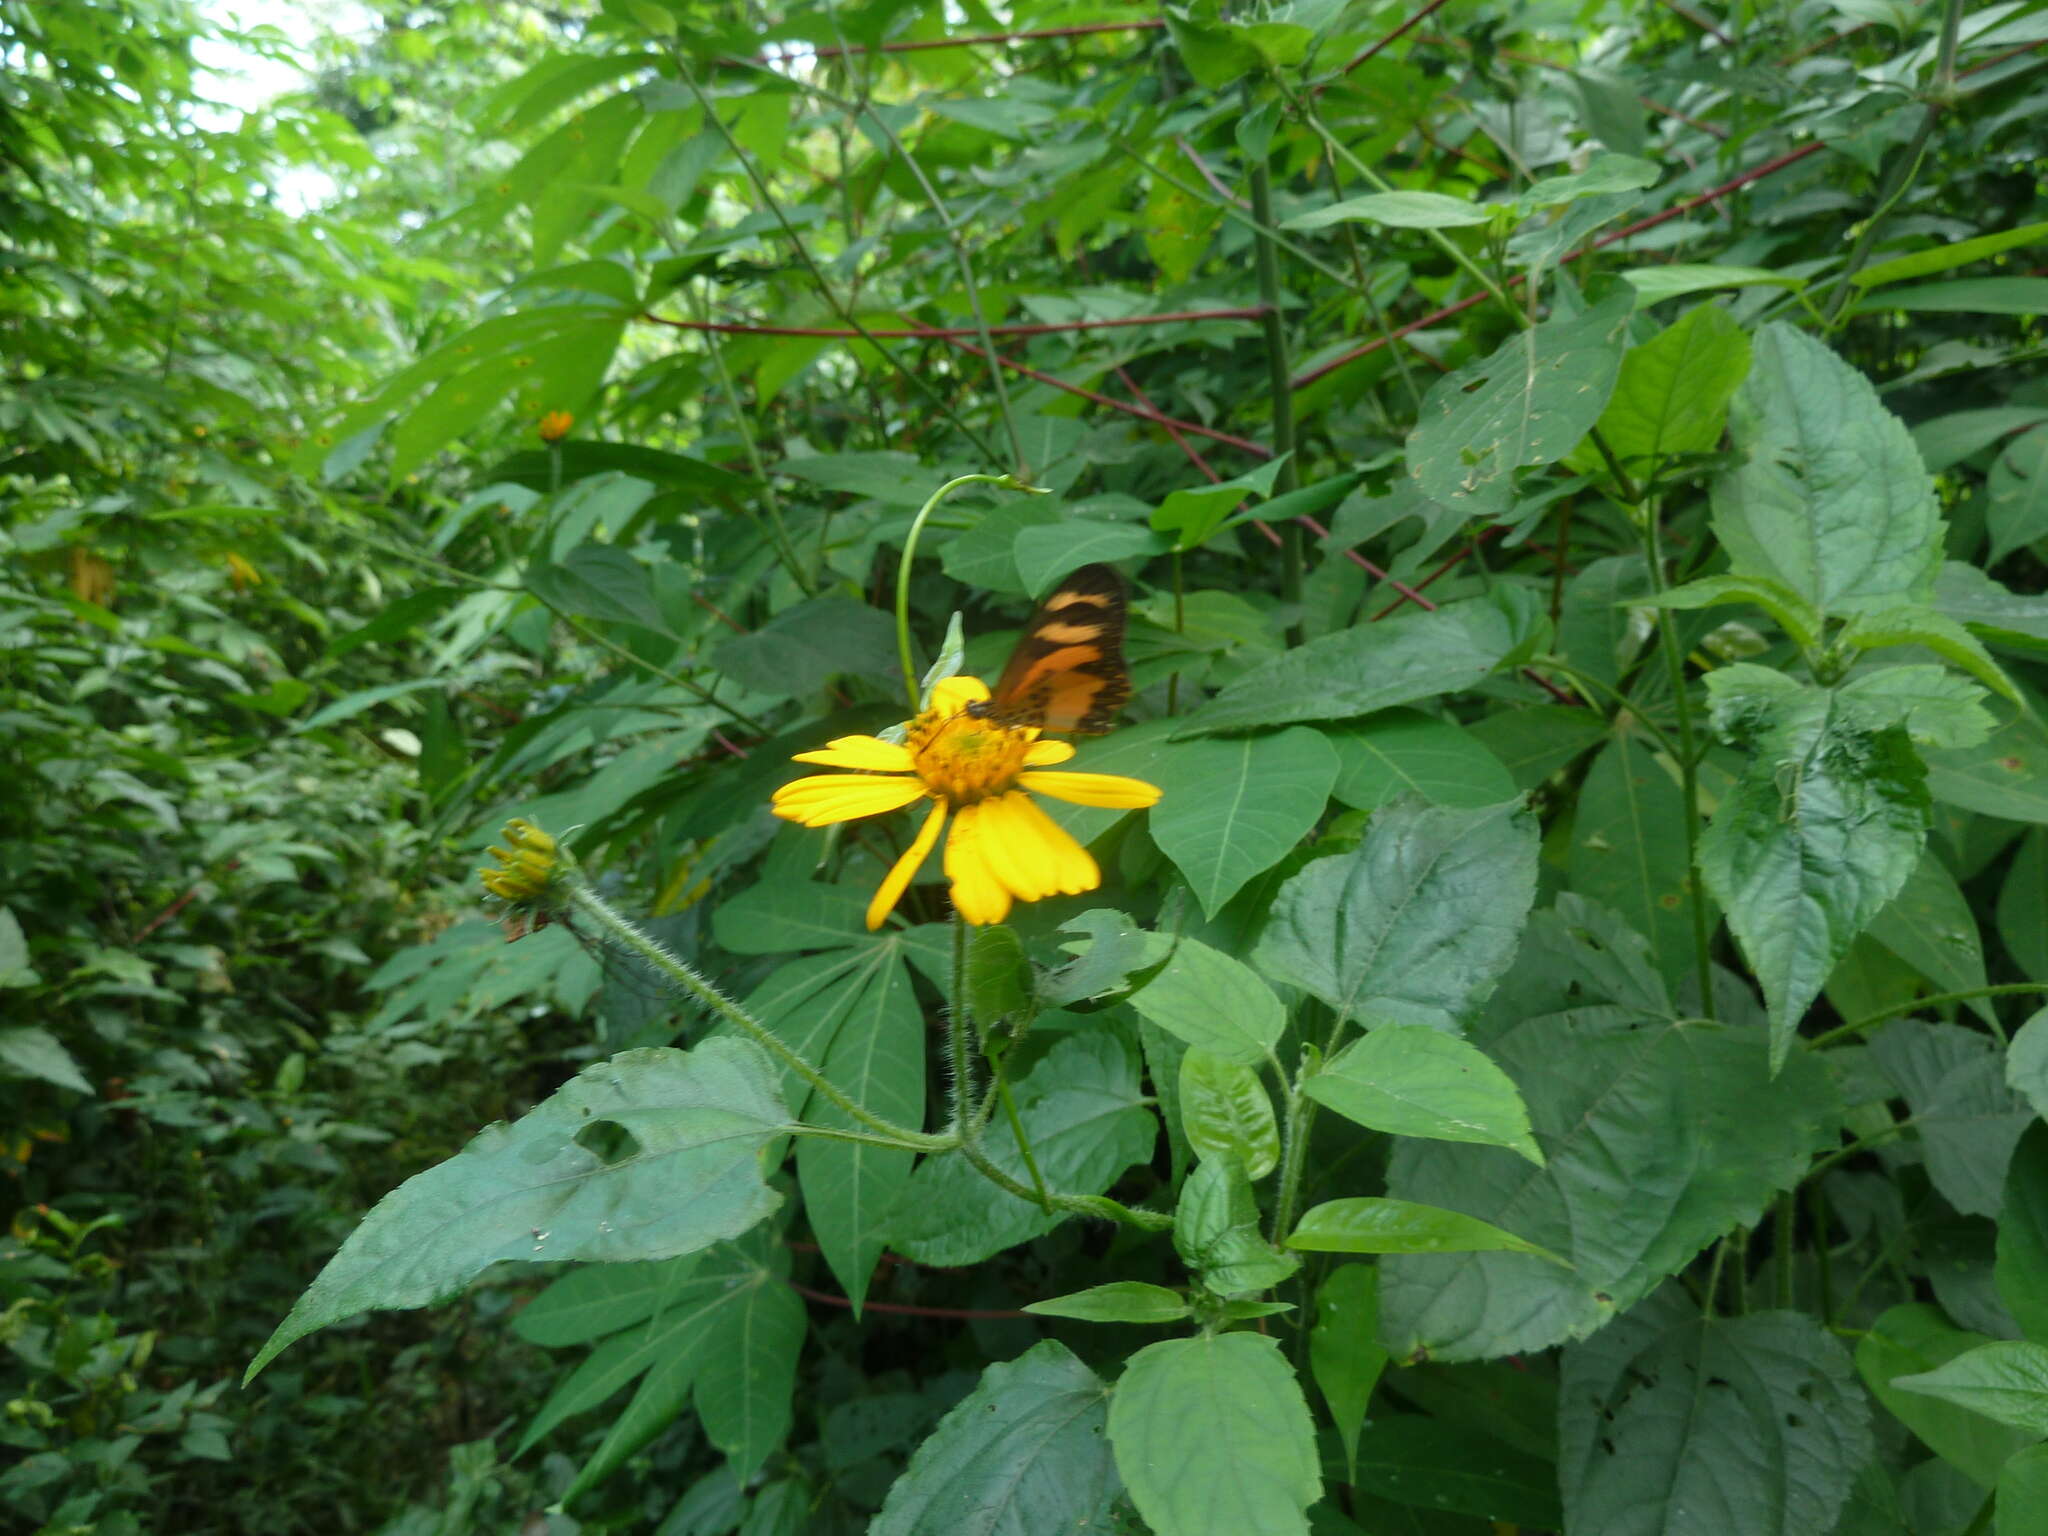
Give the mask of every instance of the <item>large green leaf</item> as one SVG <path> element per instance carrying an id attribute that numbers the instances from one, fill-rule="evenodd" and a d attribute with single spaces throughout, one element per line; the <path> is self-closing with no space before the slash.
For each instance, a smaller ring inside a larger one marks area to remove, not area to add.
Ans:
<path id="1" fill-rule="evenodd" d="M 2009 1165 L 1996 1239 L 1995 1280 L 1998 1294 L 2027 1337 L 2038 1343 L 2048 1343 L 2048 1125 L 2037 1122 L 2021 1136 Z M 2042 1014 L 2029 1025 L 2039 1041 Z"/>
<path id="2" fill-rule="evenodd" d="M 1378 1269 L 1370 1264 L 1340 1264 L 1333 1267 L 1316 1291 L 1314 1321 L 1310 1336 L 1311 1372 L 1325 1399 L 1344 1448 L 1349 1481 L 1355 1482 L 1356 1446 L 1375 1387 L 1389 1358 L 1379 1339 Z"/>
<path id="3" fill-rule="evenodd" d="M 421 1306 L 443 1299 L 491 1264 L 507 1260 L 641 1260 L 680 1256 L 746 1231 L 777 1208 L 781 1198 L 764 1183 L 758 1153 L 789 1120 L 765 1052 L 750 1042 L 712 1039 L 692 1050 L 637 1049 L 591 1065 L 517 1123 L 489 1126 L 455 1157 L 407 1181 L 372 1210 L 304 1294 L 249 1367 L 249 1377 L 305 1333 L 365 1310 Z"/>
<path id="4" fill-rule="evenodd" d="M 1784 322 L 1772 322 L 1757 333 L 1753 365 L 1731 408 L 1730 432 L 1740 462 L 1717 478 L 1713 488 L 1714 526 L 1737 573 L 1778 580 L 1825 614 L 1928 602 L 1942 555 L 1943 525 L 1930 478 L 1904 425 L 1882 406 L 1870 382 L 1821 342 Z"/>
<path id="5" fill-rule="evenodd" d="M 1649 940 L 1660 971 L 1673 983 L 1694 965 L 1695 940 L 1691 911 L 1693 881 L 1687 852 L 1685 799 L 1679 781 L 1649 745 L 1635 737 L 1617 737 L 1598 754 L 1581 788 L 1568 865 L 1572 890 L 1612 907 Z M 1709 932 L 1719 919 L 1709 913 Z"/>
<path id="6" fill-rule="evenodd" d="M 1539 605 L 1517 588 L 1500 588 L 1495 595 L 1447 604 L 1433 613 L 1415 613 L 1333 633 L 1292 650 L 1235 681 L 1179 727 L 1179 736 L 1304 721 L 1342 720 L 1477 686 L 1504 662 L 1538 648 L 1545 624 Z"/>
<path id="7" fill-rule="evenodd" d="M 757 1266 L 735 1279 L 717 1299 L 718 1323 L 705 1341 L 692 1395 L 708 1440 L 726 1455 L 738 1481 L 747 1483 L 789 1430 L 797 1365 L 808 1322 L 803 1303 L 775 1271 Z"/>
<path id="8" fill-rule="evenodd" d="M 1984 1335 L 1954 1328 L 1935 1306 L 1909 1302 L 1893 1307 L 1876 1319 L 1857 1346 L 1855 1365 L 1871 1392 L 1926 1445 L 1984 1489 L 1995 1488 L 2001 1466 L 2016 1451 L 2038 1440 L 2039 1436 L 2002 1425 L 1964 1406 L 1895 1386 L 1896 1378 L 1932 1372 L 1965 1352 L 1990 1342 Z"/>
<path id="9" fill-rule="evenodd" d="M 1311 1419 L 1300 1386 L 1274 1339 L 1242 1331 L 1155 1343 L 1133 1355 L 1116 1386 L 1107 1426 L 1118 1469 L 1138 1510 L 1158 1536 L 1308 1536 L 1304 1512 L 1322 1490 Z"/>
<path id="10" fill-rule="evenodd" d="M 1975 746 L 1926 752 L 1928 789 L 1934 798 L 1948 804 L 2010 820 L 2048 824 L 2048 730 L 2028 715 L 2015 711 L 1983 742 Z"/>
<path id="11" fill-rule="evenodd" d="M 1515 334 L 1488 357 L 1445 376 L 1432 385 L 1408 442 L 1409 472 L 1427 497 L 1468 514 L 1502 514 L 1514 503 L 1514 470 L 1563 460 L 1599 420 L 1618 379 L 1636 294 L 1619 282 L 1600 301 L 1577 316 L 1556 318 Z"/>
<path id="12" fill-rule="evenodd" d="M 887 959 L 867 974 L 859 996 L 847 1010 L 821 1066 L 825 1076 L 838 1089 L 869 1112 L 903 1125 L 922 1124 L 926 1083 L 924 1013 L 913 994 L 909 971 L 893 948 Z M 876 1260 L 886 1243 L 888 1218 L 911 1174 L 912 1153 L 808 1136 L 798 1141 L 797 1164 L 806 1215 L 823 1253 L 858 1312 Z M 806 1112 L 809 1123 L 847 1130 L 862 1129 L 847 1113 L 818 1096 Z"/>
<path id="13" fill-rule="evenodd" d="M 1560 1476 L 1568 1528 L 1616 1536 L 1799 1536 L 1833 1529 L 1858 1474 L 1874 1453 L 1869 1410 L 1844 1347 L 1809 1317 L 1791 1312 L 1762 1312 L 1731 1319 L 1705 1319 L 1676 1288 L 1667 1287 L 1588 1340 L 1564 1351 L 1560 1392 Z"/>
<path id="14" fill-rule="evenodd" d="M 1873 724 L 1845 702 L 1840 691 L 1810 688 L 1751 664 L 1721 667 L 1708 678 L 1715 723 L 1724 738 L 1750 748 L 1749 760 L 1699 842 L 1699 873 L 1725 914 L 1760 982 L 1771 1014 L 1774 1062 L 1783 1060 L 1806 1009 L 1857 936 L 1904 885 L 1920 855 L 1929 819 L 1923 768 L 1901 727 Z"/>
<path id="15" fill-rule="evenodd" d="M 1443 805 L 1472 807 L 1497 804 L 1514 796 L 1518 787 L 1507 769 L 1480 738 L 1460 725 L 1406 707 L 1379 712 L 1348 726 L 1326 728 L 1323 733 L 1336 750 L 1339 766 L 1332 793 L 1346 805 L 1370 811 L 1404 795 Z"/>
<path id="16" fill-rule="evenodd" d="M 1929 1372 L 1893 1377 L 1894 1390 L 1924 1393 L 1958 1405 L 2038 1439 L 2048 1435 L 2048 1347 L 2028 1341 L 1995 1340 L 1963 1352 Z"/>
<path id="17" fill-rule="evenodd" d="M 1276 1166 L 1281 1152 L 1278 1125 L 1269 1093 L 1254 1068 L 1211 1052 L 1192 1048 L 1184 1053 L 1178 1074 L 1178 1112 L 1188 1143 L 1199 1156 L 1233 1156 L 1251 1179 L 1260 1179 Z"/>
<path id="18" fill-rule="evenodd" d="M 1048 1189 L 1091 1195 L 1107 1189 L 1126 1168 L 1151 1156 L 1158 1128 L 1143 1100 L 1135 1051 L 1112 1031 L 1062 1037 L 1013 1089 L 1018 1115 Z M 1052 1229 L 1061 1217 L 993 1186 L 956 1151 L 927 1158 L 911 1176 L 891 1221 L 891 1247 L 923 1264 L 970 1265 Z M 1031 1176 L 1006 1117 L 998 1114 L 984 1133 L 981 1151 L 1014 1180 L 1030 1188 Z"/>
<path id="19" fill-rule="evenodd" d="M 1286 1016 L 1279 1000 L 1261 978 L 1241 962 L 1197 940 L 1185 938 L 1176 943 L 1164 967 L 1132 995 L 1131 1003 L 1142 1017 L 1190 1046 L 1242 1064 L 1259 1063 L 1278 1041 Z"/>
<path id="20" fill-rule="evenodd" d="M 1751 354 L 1749 339 L 1721 305 L 1707 302 L 1698 306 L 1625 357 L 1614 392 L 1598 422 L 1609 446 L 1626 467 L 1652 470 L 1673 455 L 1711 452 L 1719 443 L 1730 399 L 1749 371 Z"/>
<path id="21" fill-rule="evenodd" d="M 1510 1230 L 1571 1260 L 1575 1273 L 1518 1253 L 1391 1258 L 1382 1265 L 1384 1335 L 1396 1355 L 1461 1360 L 1532 1351 L 1592 1333 L 1731 1228 L 1756 1221 L 1776 1192 L 1794 1186 L 1812 1157 L 1837 1136 L 1839 1109 L 1827 1072 L 1811 1054 L 1797 1053 L 1773 1077 L 1765 1030 L 1656 1018 L 1624 1007 L 1583 1005 L 1510 1023 L 1485 1046 L 1520 1088 L 1547 1164 L 1540 1168 L 1504 1149 L 1405 1138 L 1395 1145 L 1386 1187 L 1397 1198 L 1448 1207 Z M 1519 994 L 1512 975 L 1502 997 Z"/>
<path id="22" fill-rule="evenodd" d="M 1440 1254 L 1474 1252 L 1509 1252 L 1534 1255 L 1563 1266 L 1566 1261 L 1515 1234 L 1455 1211 L 1382 1197 L 1351 1197 L 1322 1203 L 1305 1212 L 1286 1240 L 1288 1247 L 1315 1252 L 1390 1254 Z"/>
<path id="23" fill-rule="evenodd" d="M 1516 1451 L 1457 1422 L 1407 1413 L 1377 1414 L 1361 1435 L 1357 1459 L 1357 1487 L 1363 1492 L 1405 1507 L 1403 1513 L 1453 1511 L 1494 1523 L 1485 1529 L 1552 1530 L 1561 1527 L 1555 1472 L 1548 1461 Z M 1374 1530 L 1417 1529 L 1436 1531 L 1438 1526 L 1399 1527 L 1390 1522 L 1374 1525 Z"/>
<path id="24" fill-rule="evenodd" d="M 743 687 L 776 697 L 813 692 L 833 677 L 848 676 L 877 681 L 893 680 L 898 663 L 894 628 L 886 614 L 861 602 L 829 595 L 785 608 L 761 628 L 725 639 L 712 655 L 715 665 Z"/>
<path id="25" fill-rule="evenodd" d="M 1930 849 L 1924 851 L 1901 889 L 1871 921 L 1866 935 L 1925 977 L 1935 992 L 1968 991 L 1986 985 L 1985 961 L 1978 927 L 1967 900 L 1939 856 Z M 1980 1017 L 1995 1024 L 1996 1016 L 1989 999 L 1977 998 L 1968 1004 Z"/>
<path id="26" fill-rule="evenodd" d="M 2017 1141 L 2033 1117 L 2027 1104 L 2005 1081 L 2005 1066 L 1995 1041 L 1982 1033 L 1954 1025 L 1896 1019 L 1870 1039 L 1871 1058 L 1907 1102 L 1930 1180 L 1950 1203 L 1967 1214 L 1998 1216 L 2010 1160 Z"/>
<path id="27" fill-rule="evenodd" d="M 1537 837 L 1535 822 L 1516 801 L 1478 809 L 1420 806 L 1408 801 L 1377 812 L 1361 845 L 1353 852 L 1313 861 L 1280 888 L 1253 961 L 1268 977 L 1308 991 L 1342 1014 L 1354 1013 L 1370 998 L 1390 999 L 1463 1016 L 1485 998 L 1510 960 L 1535 892 Z"/>
<path id="28" fill-rule="evenodd" d="M 918 1449 L 869 1528 L 869 1536 L 1027 1536 L 1110 1527 L 1110 1508 L 1121 1487 L 1106 1436 L 1108 1393 L 1102 1382 L 1059 1342 L 1045 1339 L 1011 1362 L 989 1365 L 976 1389 L 951 1410 Z"/>
<path id="29" fill-rule="evenodd" d="M 1382 1024 L 1342 1050 L 1303 1085 L 1307 1096 L 1364 1126 L 1389 1133 L 1508 1147 L 1540 1165 L 1543 1156 L 1530 1136 L 1528 1114 L 1511 1079 L 1471 1043 L 1425 1025 Z"/>
<path id="30" fill-rule="evenodd" d="M 1148 821 L 1153 838 L 1187 878 L 1205 913 L 1215 915 L 1249 880 L 1278 862 L 1302 840 L 1323 815 L 1338 768 L 1337 756 L 1320 733 L 1302 726 L 1273 734 L 1175 744 L 1161 759 L 1154 778 L 1164 792 Z"/>

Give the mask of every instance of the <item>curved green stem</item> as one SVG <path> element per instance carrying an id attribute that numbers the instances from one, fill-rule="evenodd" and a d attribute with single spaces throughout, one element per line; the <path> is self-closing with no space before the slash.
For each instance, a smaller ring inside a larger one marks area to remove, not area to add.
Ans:
<path id="1" fill-rule="evenodd" d="M 1851 1037 L 1892 1019 L 1915 1011 L 1988 997 L 2048 993 L 2048 983 L 2034 982 L 1996 984 L 1904 1000 L 1881 1011 L 1839 1026 L 1808 1041 L 1810 1048 L 1820 1049 L 1841 1039 Z"/>
<path id="2" fill-rule="evenodd" d="M 921 507 L 907 533 L 898 574 L 896 597 L 896 621 L 899 650 L 910 711 L 914 715 L 922 706 L 921 692 L 913 661 L 909 623 L 909 586 L 916 549 L 924 526 L 940 502 L 955 489 L 969 484 L 987 484 L 1035 495 L 1050 494 L 1047 488 L 1024 485 L 1012 475 L 975 473 L 956 477 L 941 485 Z"/>
<path id="3" fill-rule="evenodd" d="M 924 1152 L 946 1151 L 956 1144 L 955 1136 L 926 1134 L 872 1114 L 830 1083 L 816 1067 L 662 944 L 652 938 L 598 896 L 564 852 L 560 857 L 567 876 L 563 884 L 568 901 L 622 945 L 708 1010 L 736 1027 L 773 1055 L 828 1102 L 881 1137 L 886 1145 Z"/>

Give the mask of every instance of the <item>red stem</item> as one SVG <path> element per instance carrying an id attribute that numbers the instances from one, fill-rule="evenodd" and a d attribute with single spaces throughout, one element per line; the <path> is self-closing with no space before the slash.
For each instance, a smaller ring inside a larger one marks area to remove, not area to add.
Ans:
<path id="1" fill-rule="evenodd" d="M 1733 39 L 1710 20 L 1675 0 L 1660 0 L 1664 5 L 1673 12 L 1712 36 L 1725 47 L 1733 47 Z"/>
<path id="2" fill-rule="evenodd" d="M 1339 77 L 1346 75 L 1373 57 L 1446 4 L 1446 0 L 1429 0 L 1428 4 L 1391 31 L 1350 60 L 1339 72 Z M 1329 82 L 1316 86 L 1316 94 L 1320 93 Z"/>
<path id="3" fill-rule="evenodd" d="M 1033 1319 L 1035 1315 L 1021 1310 L 942 1308 L 868 1300 L 862 1304 L 864 1311 L 917 1317 L 969 1321 L 976 1320 Z M 814 1289 L 786 1279 L 785 1284 L 800 1295 L 818 1303 L 851 1310 L 854 1304 L 850 1298 Z"/>
<path id="4" fill-rule="evenodd" d="M 1031 336 L 1161 324 L 1217 320 L 1255 320 L 1263 317 L 1264 307 L 1254 306 L 1054 323 L 1022 323 L 992 324 L 987 328 L 991 335 Z M 837 339 L 861 338 L 863 333 L 852 328 L 783 326 L 762 324 L 687 320 L 646 313 L 640 319 L 681 330 L 737 335 L 758 335 Z M 870 327 L 865 334 L 878 339 L 956 339 L 977 337 L 981 332 L 974 327 L 901 329 Z"/>

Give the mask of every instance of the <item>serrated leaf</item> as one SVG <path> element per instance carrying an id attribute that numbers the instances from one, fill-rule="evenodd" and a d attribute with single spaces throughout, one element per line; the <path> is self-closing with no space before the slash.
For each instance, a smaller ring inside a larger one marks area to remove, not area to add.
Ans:
<path id="1" fill-rule="evenodd" d="M 40 1080 L 62 1088 L 90 1096 L 95 1092 L 69 1052 L 48 1030 L 35 1026 L 0 1027 L 0 1070 L 9 1076 Z"/>
<path id="2" fill-rule="evenodd" d="M 272 1335 L 245 1374 L 250 1378 L 291 1342 L 320 1327 L 366 1310 L 421 1306 L 442 1299 L 492 1263 L 508 1260 L 572 1259 L 635 1260 L 677 1257 L 749 1230 L 781 1203 L 764 1182 L 757 1154 L 789 1121 L 765 1052 L 750 1042 L 711 1039 L 693 1050 L 634 1050 L 590 1066 L 517 1123 L 489 1126 L 455 1157 L 407 1181 L 369 1213 Z"/>
<path id="3" fill-rule="evenodd" d="M 1315 860 L 1282 885 L 1252 959 L 1264 974 L 1310 992 L 1341 1014 L 1353 1013 L 1369 997 L 1440 1009 L 1460 1018 L 1483 1000 L 1509 962 L 1535 892 L 1537 848 L 1536 824 L 1517 801 L 1478 809 L 1421 806 L 1405 801 L 1379 811 L 1355 852 Z"/>
<path id="4" fill-rule="evenodd" d="M 916 1451 L 869 1528 L 869 1536 L 1029 1536 L 1109 1527 L 1110 1509 L 1121 1488 L 1106 1434 L 1108 1394 L 1102 1382 L 1058 1341 L 1044 1339 L 1015 1360 L 987 1367 L 977 1388 L 948 1413 Z"/>
<path id="5" fill-rule="evenodd" d="M 1634 290 L 1619 284 L 1580 316 L 1552 319 L 1515 335 L 1487 358 L 1446 375 L 1431 387 L 1408 443 L 1409 472 L 1427 497 L 1468 514 L 1500 514 L 1512 505 L 1515 469 L 1558 462 L 1569 454 L 1600 418 L 1616 385 L 1622 363 L 1628 321 L 1634 306 Z"/>
<path id="6" fill-rule="evenodd" d="M 1117 1385 L 1107 1426 L 1118 1469 L 1141 1515 L 1163 1536 L 1308 1536 L 1304 1510 L 1321 1494 L 1321 1480 L 1312 1424 L 1299 1384 L 1273 1339 L 1243 1331 L 1156 1343 L 1133 1355 Z"/>

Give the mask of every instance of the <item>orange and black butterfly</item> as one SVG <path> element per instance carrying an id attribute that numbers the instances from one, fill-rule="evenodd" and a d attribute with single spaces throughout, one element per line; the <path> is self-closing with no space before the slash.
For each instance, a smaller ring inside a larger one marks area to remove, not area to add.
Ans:
<path id="1" fill-rule="evenodd" d="M 987 702 L 969 705 L 970 713 L 1010 726 L 1035 726 L 1045 731 L 1096 734 L 1109 730 L 1132 692 L 1122 649 L 1126 618 L 1126 588 L 1122 577 L 1111 566 L 1090 563 L 1069 574 L 1035 611 Z"/>

